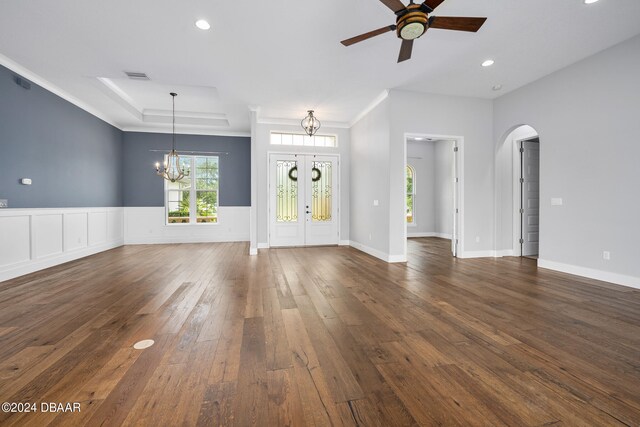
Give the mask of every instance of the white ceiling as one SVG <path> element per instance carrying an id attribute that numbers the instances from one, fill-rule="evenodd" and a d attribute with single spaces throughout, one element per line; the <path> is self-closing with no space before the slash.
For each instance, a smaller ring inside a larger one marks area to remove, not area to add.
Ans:
<path id="1" fill-rule="evenodd" d="M 396 64 L 400 42 L 392 32 L 350 47 L 341 46 L 340 40 L 394 23 L 394 14 L 377 0 L 281 0 L 238 2 L 234 1 L 98 0 L 3 0 L 0 4 L 0 54 L 42 78 L 123 129 L 167 130 L 166 113 L 171 110 L 171 89 L 179 93 L 176 104 L 181 131 L 226 133 L 249 132 L 249 106 L 259 106 L 261 117 L 300 120 L 311 107 L 322 121 L 349 123 L 385 89 L 396 88 L 453 95 L 494 98 L 639 33 L 640 0 L 603 0 L 588 6 L 580 0 L 446 0 L 433 15 L 487 16 L 486 25 L 476 34 L 432 29 L 414 44 L 412 60 Z M 146 72 L 152 80 L 148 82 L 125 81 L 124 71 Z M 200 31 L 192 24 L 203 17 L 213 25 L 210 31 Z M 494 67 L 482 68 L 479 64 L 488 57 L 496 60 Z M 109 88 L 104 79 L 109 79 L 121 92 Z M 497 93 L 490 88 L 497 83 L 504 87 Z"/>

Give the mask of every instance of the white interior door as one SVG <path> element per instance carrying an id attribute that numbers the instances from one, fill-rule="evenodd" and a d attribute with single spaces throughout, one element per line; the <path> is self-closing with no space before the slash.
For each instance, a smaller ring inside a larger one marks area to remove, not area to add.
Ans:
<path id="1" fill-rule="evenodd" d="M 540 196 L 539 187 L 539 161 L 540 157 L 539 148 L 539 143 L 532 141 L 523 141 L 521 150 L 522 162 L 522 203 L 521 207 L 522 219 L 522 236 L 521 240 L 522 246 L 522 256 L 528 256 L 537 255 L 539 250 L 539 200 Z"/>
<path id="2" fill-rule="evenodd" d="M 270 167 L 270 246 L 276 247 L 282 246 L 334 245 L 338 243 L 338 164 L 337 157 L 301 154 L 272 154 L 269 161 Z"/>

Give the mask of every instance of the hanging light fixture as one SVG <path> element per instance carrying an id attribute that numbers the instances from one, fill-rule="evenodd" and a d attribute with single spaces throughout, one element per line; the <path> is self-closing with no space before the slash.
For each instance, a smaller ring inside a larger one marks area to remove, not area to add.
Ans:
<path id="1" fill-rule="evenodd" d="M 171 92 L 173 106 L 172 115 L 172 122 L 173 126 L 172 137 L 172 149 L 163 165 L 163 169 L 160 169 L 160 164 L 156 162 L 156 173 L 163 178 L 172 182 L 178 181 L 186 175 L 180 163 L 180 159 L 175 147 L 175 98 L 178 93 Z"/>
<path id="2" fill-rule="evenodd" d="M 320 127 L 321 123 L 314 115 L 314 110 L 308 110 L 308 115 L 301 121 L 301 125 L 305 131 L 306 135 L 313 136 Z"/>

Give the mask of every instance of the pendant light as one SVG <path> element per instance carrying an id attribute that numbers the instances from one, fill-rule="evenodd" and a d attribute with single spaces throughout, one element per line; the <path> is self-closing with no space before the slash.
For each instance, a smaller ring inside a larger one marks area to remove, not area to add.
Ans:
<path id="1" fill-rule="evenodd" d="M 164 162 L 163 169 L 160 168 L 160 164 L 156 162 L 156 173 L 168 181 L 175 182 L 185 177 L 185 173 L 180 163 L 180 159 L 175 147 L 175 98 L 178 93 L 171 92 L 173 106 L 172 115 L 172 122 L 173 126 L 172 135 L 172 150 L 167 156 L 167 160 Z"/>
<path id="2" fill-rule="evenodd" d="M 321 123 L 314 115 L 314 110 L 308 110 L 308 115 L 301 121 L 301 125 L 305 131 L 306 135 L 313 136 L 320 127 Z"/>

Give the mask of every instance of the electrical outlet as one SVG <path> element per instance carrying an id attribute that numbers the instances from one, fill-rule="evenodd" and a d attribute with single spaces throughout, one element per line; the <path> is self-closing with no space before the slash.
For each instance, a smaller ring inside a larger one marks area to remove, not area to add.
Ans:
<path id="1" fill-rule="evenodd" d="M 479 243 L 480 241 L 480 236 L 476 236 L 476 243 Z"/>
<path id="2" fill-rule="evenodd" d="M 0 208 L 8 208 L 8 199 L 0 199 Z"/>
<path id="3" fill-rule="evenodd" d="M 603 258 L 604 260 L 608 260 L 612 259 L 609 257 L 611 256 L 609 251 L 604 251 L 603 254 Z"/>

